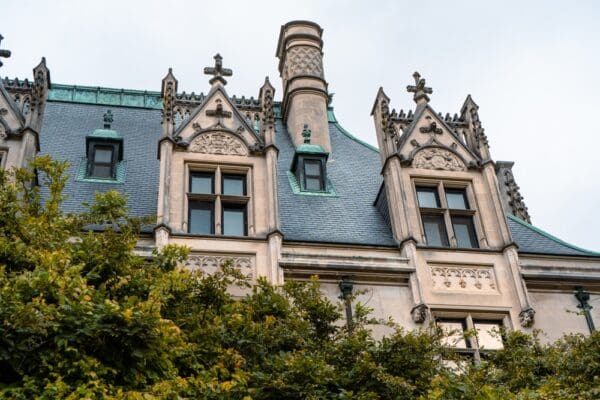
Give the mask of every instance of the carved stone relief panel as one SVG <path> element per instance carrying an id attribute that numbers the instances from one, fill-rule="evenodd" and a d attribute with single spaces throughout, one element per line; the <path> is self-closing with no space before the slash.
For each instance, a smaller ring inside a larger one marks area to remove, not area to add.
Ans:
<path id="1" fill-rule="evenodd" d="M 247 255 L 242 256 L 237 255 L 191 254 L 185 262 L 184 266 L 191 270 L 195 270 L 199 269 L 203 272 L 209 274 L 216 272 L 217 268 L 224 264 L 224 262 L 231 261 L 233 266 L 239 270 L 245 275 L 253 279 L 255 278 L 255 257 Z"/>
<path id="2" fill-rule="evenodd" d="M 234 155 L 244 156 L 248 155 L 248 150 L 243 141 L 230 134 L 219 132 L 213 133 L 205 133 L 196 137 L 188 147 L 188 151 L 199 153 L 213 154 Z"/>
<path id="3" fill-rule="evenodd" d="M 465 291 L 480 293 L 498 293 L 498 288 L 493 266 L 466 266 L 444 265 L 430 265 L 430 271 L 434 290 L 447 291 Z"/>
<path id="4" fill-rule="evenodd" d="M 286 56 L 287 74 L 286 79 L 300 75 L 309 75 L 324 78 L 323 73 L 322 57 L 320 51 L 316 48 L 308 46 L 295 46 L 290 48 Z"/>
<path id="5" fill-rule="evenodd" d="M 425 148 L 417 153 L 414 158 L 413 165 L 416 168 L 437 170 L 460 171 L 466 170 L 464 163 L 455 154 L 448 150 L 441 148 L 433 147 L 431 148 Z"/>

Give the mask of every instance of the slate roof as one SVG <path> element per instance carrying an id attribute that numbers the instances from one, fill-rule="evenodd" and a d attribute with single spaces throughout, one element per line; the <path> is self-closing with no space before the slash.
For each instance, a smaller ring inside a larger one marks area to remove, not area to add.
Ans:
<path id="1" fill-rule="evenodd" d="M 128 206 L 133 216 L 155 215 L 157 207 L 159 164 L 156 156 L 157 144 L 161 134 L 160 100 L 158 92 L 134 91 L 54 85 L 58 88 L 50 91 L 40 136 L 41 154 L 50 154 L 56 159 L 70 161 L 69 179 L 66 185 L 64 208 L 66 212 L 78 212 L 84 209 L 82 202 L 93 203 L 95 192 L 114 189 L 128 195 Z M 278 187 L 281 229 L 287 241 L 296 241 L 384 246 L 397 246 L 388 224 L 373 203 L 382 183 L 380 172 L 381 166 L 377 149 L 353 137 L 341 127 L 330 109 L 329 116 L 329 130 L 332 148 L 327 165 L 328 178 L 333 186 L 332 196 L 317 196 L 294 193 L 288 177 L 295 150 L 292 142 L 280 118 L 276 118 L 276 143 L 279 149 L 278 170 Z M 77 172 L 86 157 L 86 136 L 103 126 L 103 116 L 108 108 L 115 115 L 111 128 L 123 135 L 124 151 L 123 157 L 125 174 L 123 183 L 102 183 L 77 180 Z M 600 257 L 600 253 L 585 250 L 569 244 L 509 214 L 508 225 L 521 253 Z M 106 90 L 115 92 L 108 97 Z"/>
<path id="2" fill-rule="evenodd" d="M 519 247 L 519 253 L 547 254 L 552 255 L 579 256 L 591 256 L 600 257 L 600 253 L 595 252 L 583 249 L 565 242 L 518 218 L 512 215 L 507 215 L 508 225 L 511 231 L 513 238 Z"/>
<path id="3" fill-rule="evenodd" d="M 50 154 L 54 159 L 70 161 L 71 166 L 68 172 L 69 178 L 65 188 L 66 199 L 64 203 L 64 210 L 68 212 L 79 212 L 84 210 L 82 202 L 92 203 L 96 192 L 102 192 L 114 189 L 128 195 L 128 207 L 133 216 L 156 215 L 157 205 L 159 162 L 157 158 L 157 144 L 161 134 L 161 118 L 159 110 L 127 107 L 48 101 L 46 107 L 40 138 L 41 154 Z M 77 171 L 86 158 L 86 136 L 103 126 L 103 116 L 107 109 L 111 109 L 114 119 L 111 128 L 123 135 L 124 184 L 115 183 L 76 181 Z"/>
<path id="4" fill-rule="evenodd" d="M 333 243 L 346 243 L 366 245 L 395 246 L 395 241 L 387 224 L 373 203 L 376 197 L 382 181 L 380 173 L 381 165 L 378 153 L 368 146 L 351 137 L 335 122 L 328 123 L 332 150 L 327 161 L 327 175 L 335 191 L 336 197 L 306 195 L 293 193 L 287 174 L 291 166 L 295 150 L 292 142 L 281 119 L 276 119 L 276 144 L 280 151 L 278 162 L 278 189 L 281 227 L 285 241 L 299 241 Z"/>

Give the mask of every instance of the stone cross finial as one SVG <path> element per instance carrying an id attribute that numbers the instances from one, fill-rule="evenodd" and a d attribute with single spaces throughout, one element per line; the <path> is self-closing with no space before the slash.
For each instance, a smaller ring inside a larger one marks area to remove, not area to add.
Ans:
<path id="1" fill-rule="evenodd" d="M 302 135 L 304 138 L 304 143 L 306 144 L 310 144 L 310 140 L 312 132 L 311 131 L 308 127 L 308 124 L 304 124 L 304 129 L 303 127 Z"/>
<path id="2" fill-rule="evenodd" d="M 213 79 L 212 77 L 209 81 L 211 85 L 217 82 L 221 82 L 224 86 L 228 82 L 222 77 L 227 76 L 232 76 L 232 70 L 227 68 L 222 68 L 222 57 L 217 53 L 214 57 L 215 63 L 215 67 L 204 67 L 204 74 L 213 75 Z"/>
<path id="3" fill-rule="evenodd" d="M 413 98 L 417 104 L 424 103 L 422 102 L 428 103 L 430 99 L 426 94 L 432 94 L 432 87 L 425 87 L 426 81 L 417 71 L 413 75 L 415 82 L 414 86 L 411 85 L 407 86 L 407 91 L 415 93 Z"/>
<path id="4" fill-rule="evenodd" d="M 430 134 L 432 141 L 435 137 L 435 135 L 440 135 L 444 132 L 443 131 L 442 129 L 437 127 L 437 123 L 432 121 L 428 127 L 421 127 L 419 132 L 423 133 Z"/>
<path id="5" fill-rule="evenodd" d="M 104 128 L 106 129 L 110 129 L 113 121 L 113 116 L 111 110 L 107 110 L 103 117 L 104 124 Z"/>
<path id="6" fill-rule="evenodd" d="M 3 58 L 9 58 L 11 55 L 11 51 L 9 50 L 0 49 L 0 57 Z M 0 43 L 4 38 L 0 33 Z M 0 68 L 3 64 L 0 60 Z"/>
<path id="7" fill-rule="evenodd" d="M 223 126 L 223 118 L 231 118 L 232 114 L 230 111 L 224 111 L 222 103 L 220 99 L 219 99 L 215 102 L 217 103 L 216 108 L 215 110 L 206 110 L 206 115 L 212 117 L 217 117 L 218 119 L 217 125 Z"/>

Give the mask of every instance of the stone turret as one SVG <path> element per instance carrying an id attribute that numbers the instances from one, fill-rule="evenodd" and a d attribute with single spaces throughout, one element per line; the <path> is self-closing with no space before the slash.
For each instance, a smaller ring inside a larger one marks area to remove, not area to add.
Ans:
<path id="1" fill-rule="evenodd" d="M 295 145 L 299 146 L 305 142 L 301 132 L 306 124 L 312 132 L 310 144 L 319 145 L 326 151 L 330 153 L 331 149 L 328 127 L 327 109 L 328 99 L 327 84 L 324 77 L 322 58 L 322 29 L 318 24 L 308 21 L 292 21 L 282 26 L 280 33 L 276 54 L 279 59 L 279 70 L 283 86 L 282 113 L 283 120 Z"/>

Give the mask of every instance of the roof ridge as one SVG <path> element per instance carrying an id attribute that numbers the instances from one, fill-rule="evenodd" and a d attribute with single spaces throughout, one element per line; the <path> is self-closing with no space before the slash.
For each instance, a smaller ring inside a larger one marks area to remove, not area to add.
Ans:
<path id="1" fill-rule="evenodd" d="M 600 256 L 600 252 L 597 252 L 582 248 L 564 241 L 549 233 L 533 225 L 528 223 L 517 217 L 511 214 L 505 215 L 510 219 L 520 224 L 529 229 L 530 229 L 555 242 L 571 249 L 579 251 L 591 256 Z"/>
<path id="2" fill-rule="evenodd" d="M 333 123 L 336 128 L 343 134 L 347 137 L 356 142 L 360 144 L 377 153 L 379 153 L 379 149 L 372 145 L 363 141 L 350 133 L 346 129 L 342 127 L 335 116 L 333 107 L 328 107 L 327 113 L 328 117 L 328 122 Z"/>

